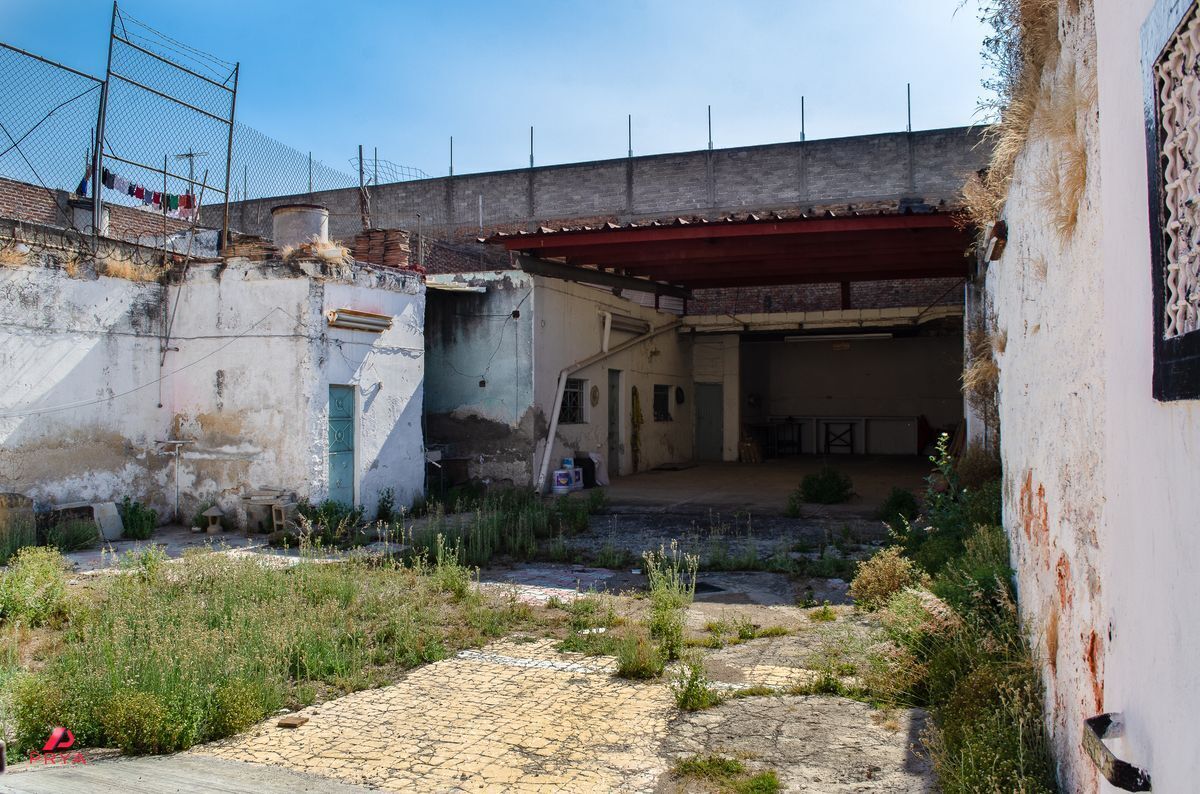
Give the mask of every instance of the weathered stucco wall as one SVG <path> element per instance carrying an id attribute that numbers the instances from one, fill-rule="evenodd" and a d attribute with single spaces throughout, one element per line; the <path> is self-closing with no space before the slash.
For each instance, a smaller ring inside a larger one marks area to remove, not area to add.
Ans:
<path id="1" fill-rule="evenodd" d="M 644 471 L 666 463 L 693 459 L 694 420 L 690 341 L 671 330 L 580 370 L 571 377 L 585 380 L 585 423 L 558 425 L 551 463 L 576 452 L 599 452 L 608 463 L 609 370 L 621 371 L 619 418 L 620 424 L 619 473 L 626 474 L 634 472 L 631 446 L 632 422 L 632 389 L 637 386 L 642 417 L 638 470 Z M 558 374 L 561 369 L 602 351 L 603 310 L 648 322 L 653 329 L 677 319 L 672 315 L 644 307 L 600 289 L 574 283 L 536 277 L 535 282 L 534 402 L 547 414 L 553 409 Z M 685 403 L 671 402 L 671 420 L 655 421 L 653 411 L 653 387 L 657 384 L 683 388 Z M 638 334 L 612 330 L 610 349 Z M 593 386 L 598 387 L 597 404 L 592 405 L 590 395 Z"/>
<path id="2" fill-rule="evenodd" d="M 466 458 L 471 478 L 529 486 L 532 482 L 536 438 L 544 437 L 547 426 L 543 413 L 533 405 L 533 279 L 521 271 L 498 271 L 431 277 L 435 281 L 470 285 L 486 290 L 479 292 L 429 290 L 426 315 L 426 339 L 428 358 L 425 404 L 425 419 L 430 445 L 441 449 L 448 458 Z"/>
<path id="3" fill-rule="evenodd" d="M 1113 743 L 1119 756 L 1150 771 L 1155 792 L 1193 791 L 1200 780 L 1200 735 L 1195 717 L 1200 711 L 1200 679 L 1196 675 L 1200 649 L 1200 624 L 1194 605 L 1200 602 L 1200 533 L 1197 528 L 1200 505 L 1200 400 L 1157 402 L 1151 395 L 1152 282 L 1151 277 L 1139 32 L 1153 4 L 1150 0 L 1103 0 L 1095 5 L 1099 56 L 1100 208 L 1103 314 L 1086 320 L 1090 326 L 1100 325 L 1104 343 L 1104 513 L 1100 575 L 1104 585 L 1104 610 L 1096 626 L 1102 651 L 1101 682 L 1105 710 L 1122 712 L 1126 725 L 1124 738 Z"/>
<path id="4" fill-rule="evenodd" d="M 1021 609 L 1042 668 L 1055 751 L 1066 791 L 1094 788 L 1095 776 L 1081 749 L 1083 719 L 1104 711 L 1104 604 L 1111 596 L 1101 578 L 1099 550 L 1106 484 L 1103 462 L 1106 333 L 1096 322 L 1105 308 L 1096 263 L 1103 239 L 1097 209 L 1101 191 L 1095 105 L 1061 105 L 1056 97 L 1084 93 L 1095 68 L 1093 27 L 1086 13 L 1065 19 L 1062 56 L 1044 80 L 1050 99 L 1044 96 L 1027 144 L 1018 161 L 1005 211 L 1010 236 L 1003 257 L 987 269 L 987 288 L 994 311 L 993 346 L 1001 371 L 999 383 L 1002 458 L 1004 466 L 1004 519 L 1012 544 Z M 1087 180 L 1073 232 L 1056 229 L 1048 186 L 1058 179 L 1056 165 L 1068 149 L 1082 146 L 1087 158 Z M 1049 121 L 1074 115 L 1079 139 L 1055 132 Z"/>
<path id="5" fill-rule="evenodd" d="M 1200 498 L 1196 468 L 1200 447 L 1200 401 L 1157 402 L 1152 395 L 1152 300 L 1140 32 L 1153 0 L 1096 0 L 1093 16 L 1088 2 L 1079 15 L 1064 12 L 1063 51 L 1046 86 L 1028 145 L 1020 157 L 1005 211 L 1010 240 L 1001 260 L 989 264 L 986 286 L 995 311 L 1000 379 L 1001 448 L 1005 467 L 1005 522 L 1013 543 L 1022 607 L 1047 686 L 1047 708 L 1065 791 L 1113 791 L 1080 748 L 1084 718 L 1104 712 L 1122 713 L 1125 733 L 1109 742 L 1118 756 L 1150 772 L 1155 791 L 1192 791 L 1200 774 L 1195 715 L 1200 709 L 1200 683 L 1194 674 L 1200 653 L 1200 625 L 1191 606 L 1200 599 L 1200 537 L 1195 530 Z M 1062 206 L 1047 183 L 1067 152 L 1086 155 L 1086 182 L 1075 223 L 1056 226 Z M 1076 133 L 1061 122 L 1075 112 Z"/>
<path id="6" fill-rule="evenodd" d="M 215 499 L 227 510 L 240 508 L 239 496 L 248 488 L 281 487 L 317 501 L 328 494 L 328 385 L 357 385 L 355 500 L 373 510 L 380 490 L 392 486 L 400 503 L 423 492 L 423 452 L 420 422 L 423 376 L 423 287 L 414 275 L 363 268 L 235 261 L 191 266 L 184 284 L 167 286 L 109 278 L 69 277 L 63 269 L 35 264 L 0 269 L 0 357 L 8 382 L 0 397 L 0 490 L 18 491 L 50 503 L 80 500 L 118 500 L 126 495 L 153 504 L 166 519 L 174 508 L 174 461 L 156 441 L 187 438 L 179 460 L 180 507 L 185 519 L 201 503 Z M 392 315 L 393 328 L 380 334 L 327 327 L 325 309 L 350 308 Z M 171 324 L 170 342 L 160 369 L 162 333 Z"/>
<path id="7" fill-rule="evenodd" d="M 32 264 L 22 267 L 0 267 L 0 368 L 5 382 L 0 390 L 0 491 L 20 492 L 39 500 L 60 501 L 119 499 L 121 495 L 153 494 L 156 507 L 166 508 L 164 490 L 171 476 L 170 459 L 155 449 L 155 439 L 165 438 L 165 413 L 157 407 L 159 334 L 164 315 L 163 286 L 102 276 L 93 280 L 70 278 L 65 270 Z"/>

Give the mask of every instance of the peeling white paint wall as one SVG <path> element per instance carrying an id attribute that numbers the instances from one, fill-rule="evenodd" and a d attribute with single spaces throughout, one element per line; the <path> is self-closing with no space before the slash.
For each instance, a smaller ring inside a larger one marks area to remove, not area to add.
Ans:
<path id="1" fill-rule="evenodd" d="M 580 370 L 570 377 L 586 380 L 584 424 L 559 424 L 551 461 L 554 469 L 561 458 L 577 452 L 598 452 L 608 464 L 608 370 L 620 370 L 620 474 L 633 474 L 631 409 L 633 388 L 637 386 L 642 417 L 638 471 L 645 471 L 666 463 L 693 460 L 694 427 L 690 340 L 671 330 Z M 603 327 L 602 310 L 642 320 L 654 329 L 678 319 L 673 315 L 618 297 L 606 290 L 565 281 L 535 277 L 535 368 L 534 387 L 535 401 L 548 416 L 553 409 L 559 371 L 602 351 Z M 655 421 L 653 410 L 653 388 L 655 384 L 681 388 L 686 398 L 682 404 L 676 403 L 672 392 L 670 421 Z M 611 331 L 610 349 L 638 335 L 632 332 Z M 596 404 L 591 403 L 592 386 L 597 387 Z"/>
<path id="2" fill-rule="evenodd" d="M 987 269 L 987 287 L 995 314 L 994 353 L 1001 370 L 999 385 L 1002 460 L 1004 465 L 1004 519 L 1011 538 L 1021 607 L 1046 681 L 1046 700 L 1061 777 L 1067 791 L 1094 787 L 1095 777 L 1081 748 L 1083 720 L 1103 711 L 1103 611 L 1109 594 L 1102 591 L 1099 550 L 1106 480 L 1102 461 L 1105 389 L 1104 366 L 1106 336 L 1100 323 L 1104 301 L 1095 263 L 1103 240 L 1098 209 L 1101 196 L 1096 108 L 1079 108 L 1077 121 L 1086 142 L 1088 180 L 1073 234 L 1062 238 L 1054 225 L 1046 187 L 1069 142 L 1051 133 L 1046 120 L 1057 111 L 1051 99 L 1043 99 L 1042 113 L 1037 116 L 1014 175 L 1005 212 L 1010 234 L 1004 256 Z M 1067 24 L 1061 60 L 1044 80 L 1055 96 L 1065 94 L 1072 79 L 1081 86 L 1095 68 L 1092 26 L 1085 13 Z"/>
<path id="3" fill-rule="evenodd" d="M 545 421 L 533 404 L 533 280 L 526 273 L 512 270 L 429 276 L 429 282 L 475 287 L 483 292 L 430 289 L 426 306 L 426 345 L 428 353 L 425 410 L 429 442 L 450 458 L 466 458 L 468 474 L 471 478 L 527 486 L 532 484 L 534 448 L 539 429 L 544 436 Z"/>
<path id="4" fill-rule="evenodd" d="M 1199 682 L 1195 674 L 1200 653 L 1200 627 L 1192 605 L 1200 600 L 1200 474 L 1200 400 L 1159 403 L 1152 398 L 1152 302 L 1140 32 L 1153 0 L 1098 0 L 1077 16 L 1064 10 L 1063 52 L 1047 82 L 1050 99 L 1042 98 L 1044 114 L 1064 96 L 1066 82 L 1096 73 L 1098 101 L 1078 116 L 1087 155 L 1087 180 L 1076 227 L 1063 238 L 1055 228 L 1044 181 L 1065 146 L 1039 116 L 1017 166 L 1005 211 L 1010 240 L 1002 259 L 989 265 L 986 290 L 994 303 L 998 331 L 1007 337 L 1000 363 L 1001 446 L 1005 469 L 1005 523 L 1012 538 L 1022 607 L 1047 685 L 1047 708 L 1064 791 L 1113 791 L 1080 748 L 1084 717 L 1116 711 L 1124 716 L 1124 736 L 1109 742 L 1119 757 L 1151 772 L 1155 792 L 1194 791 L 1200 778 Z"/>
<path id="5" fill-rule="evenodd" d="M 423 492 L 424 461 L 420 417 L 423 381 L 423 287 L 414 275 L 377 269 L 232 260 L 224 265 L 193 265 L 183 286 L 69 278 L 63 270 L 33 266 L 0 269 L 0 359 L 11 384 L 0 397 L 0 489 L 25 493 L 45 502 L 117 500 L 126 495 L 153 504 L 165 518 L 174 510 L 175 474 L 173 459 L 155 441 L 186 438 L 179 462 L 180 507 L 185 521 L 200 504 L 215 499 L 228 511 L 240 508 L 239 496 L 248 488 L 280 487 L 316 501 L 328 495 L 328 388 L 331 383 L 357 386 L 355 500 L 373 512 L 381 489 L 392 487 L 400 504 Z M 327 327 L 325 310 L 351 308 L 393 316 L 392 328 L 380 334 Z M 170 341 L 160 369 L 161 339 L 170 324 Z M 91 404 L 67 410 L 49 410 L 85 401 Z"/>

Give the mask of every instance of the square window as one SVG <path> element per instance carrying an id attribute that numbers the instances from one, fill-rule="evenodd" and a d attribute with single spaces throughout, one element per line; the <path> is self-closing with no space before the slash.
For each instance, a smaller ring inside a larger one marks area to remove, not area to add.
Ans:
<path id="1" fill-rule="evenodd" d="M 559 424 L 581 424 L 586 422 L 584 414 L 584 397 L 586 389 L 586 381 L 581 379 L 569 379 L 566 382 L 564 393 L 559 415 Z"/>
<path id="2" fill-rule="evenodd" d="M 1200 121 L 1200 24 L 1196 4 L 1158 0 L 1142 28 L 1142 55 L 1146 105 L 1150 236 L 1153 295 L 1153 395 L 1160 400 L 1200 399 L 1200 243 L 1200 203 L 1196 199 L 1200 169 L 1200 149 L 1195 140 L 1195 130 Z"/>
<path id="3" fill-rule="evenodd" d="M 670 400 L 672 387 L 668 385 L 654 385 L 653 390 L 653 416 L 655 421 L 672 421 L 672 417 L 670 411 Z"/>

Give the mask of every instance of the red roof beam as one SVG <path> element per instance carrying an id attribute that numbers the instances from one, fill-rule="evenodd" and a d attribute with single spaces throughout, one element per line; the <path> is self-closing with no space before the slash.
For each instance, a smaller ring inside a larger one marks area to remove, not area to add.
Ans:
<path id="1" fill-rule="evenodd" d="M 852 233 L 921 229 L 936 229 L 957 228 L 955 219 L 947 214 L 923 215 L 884 215 L 799 219 L 788 221 L 741 223 L 695 223 L 684 225 L 657 226 L 611 229 L 574 230 L 537 234 L 494 236 L 490 241 L 501 243 L 509 250 L 540 251 L 544 249 L 578 244 L 582 240 L 609 245 L 624 243 L 640 243 L 660 241 L 736 238 L 818 234 L 831 232 Z"/>

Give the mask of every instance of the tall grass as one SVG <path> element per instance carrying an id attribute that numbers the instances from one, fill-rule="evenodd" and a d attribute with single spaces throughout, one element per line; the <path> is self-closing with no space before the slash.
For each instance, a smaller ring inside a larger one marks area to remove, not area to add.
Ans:
<path id="1" fill-rule="evenodd" d="M 603 499 L 577 499 L 563 496 L 551 503 L 524 491 L 503 490 L 457 500 L 449 511 L 445 504 L 435 503 L 429 507 L 424 525 L 411 532 L 410 544 L 417 550 L 430 552 L 437 536 L 444 537 L 448 546 L 456 548 L 463 564 L 479 566 L 486 565 L 496 556 L 505 555 L 522 560 L 545 556 L 555 557 L 554 544 L 566 535 L 585 531 L 588 527 L 589 511 L 605 509 Z"/>
<path id="2" fill-rule="evenodd" d="M 336 694 L 375 686 L 391 679 L 397 671 L 445 657 L 451 651 L 502 633 L 528 612 L 518 604 L 491 602 L 471 586 L 471 573 L 440 542 L 435 542 L 436 558 L 417 557 L 408 563 L 358 559 L 326 565 L 306 559 L 290 568 L 271 567 L 257 560 L 202 553 L 169 564 L 155 551 L 127 560 L 125 573 L 98 581 L 93 599 L 79 604 L 71 619 L 62 650 L 39 671 L 23 677 L 13 689 L 11 707 L 18 750 L 35 746 L 54 725 L 69 725 L 82 746 L 116 746 L 130 752 L 168 752 L 241 731 L 284 705 L 301 705 L 319 693 Z"/>

